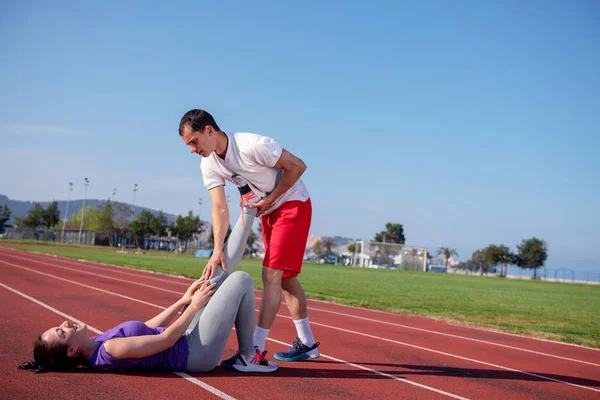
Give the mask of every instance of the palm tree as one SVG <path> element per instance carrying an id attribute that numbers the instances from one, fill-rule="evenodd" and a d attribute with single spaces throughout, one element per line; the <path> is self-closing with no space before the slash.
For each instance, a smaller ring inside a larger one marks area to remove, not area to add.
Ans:
<path id="1" fill-rule="evenodd" d="M 331 253 L 331 249 L 335 243 L 333 240 L 333 238 L 328 237 L 324 237 L 323 240 L 323 248 L 329 253 Z"/>
<path id="2" fill-rule="evenodd" d="M 414 261 L 418 254 L 417 250 L 416 248 L 412 248 L 410 251 L 410 256 L 412 261 Z"/>
<path id="3" fill-rule="evenodd" d="M 496 261 L 502 264 L 502 268 L 500 276 L 505 278 L 507 274 L 507 265 L 512 263 L 514 256 L 508 247 L 503 245 L 497 246 L 497 250 Z"/>
<path id="4" fill-rule="evenodd" d="M 443 255 L 444 257 L 444 264 L 447 271 L 448 267 L 449 258 L 453 256 L 458 256 L 456 249 L 445 247 L 440 247 L 437 251 L 436 255 Z"/>
<path id="5" fill-rule="evenodd" d="M 324 237 L 322 240 L 322 245 L 325 251 L 326 250 L 329 256 L 330 252 L 331 254 L 332 247 L 333 247 L 335 243 L 332 237 Z"/>

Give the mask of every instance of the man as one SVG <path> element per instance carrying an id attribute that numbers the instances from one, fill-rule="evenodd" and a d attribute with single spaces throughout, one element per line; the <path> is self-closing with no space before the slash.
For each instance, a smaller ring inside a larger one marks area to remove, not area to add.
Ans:
<path id="1" fill-rule="evenodd" d="M 283 148 L 272 138 L 252 133 L 237 133 L 227 134 L 221 130 L 211 115 L 203 110 L 195 109 L 187 112 L 180 121 L 179 134 L 192 153 L 202 156 L 201 169 L 204 184 L 208 190 L 212 201 L 212 222 L 214 238 L 214 251 L 203 272 L 204 279 L 211 279 L 219 266 L 227 272 L 223 247 L 229 224 L 229 212 L 224 189 L 225 181 L 229 181 L 239 186 L 239 180 L 249 185 L 252 192 L 242 197 L 242 205 L 250 209 L 256 209 L 256 217 L 261 217 L 265 254 L 262 272 L 262 278 L 264 289 L 257 324 L 254 335 L 254 344 L 264 351 L 267 337 L 280 305 L 282 292 L 296 328 L 298 336 L 288 351 L 275 354 L 275 358 L 282 361 L 294 361 L 319 357 L 318 343 L 314 339 L 308 318 L 305 294 L 297 278 L 300 273 L 312 217 L 312 205 L 307 189 L 300 178 L 306 169 L 304 162 Z M 227 368 L 236 361 L 232 358 L 223 362 L 222 366 Z"/>

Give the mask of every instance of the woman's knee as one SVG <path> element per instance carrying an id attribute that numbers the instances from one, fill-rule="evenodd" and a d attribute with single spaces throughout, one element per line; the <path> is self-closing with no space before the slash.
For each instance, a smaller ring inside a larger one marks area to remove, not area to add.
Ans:
<path id="1" fill-rule="evenodd" d="M 254 285 L 253 279 L 252 278 L 247 272 L 243 271 L 235 271 L 229 276 L 228 280 L 231 280 L 237 284 L 242 285 Z"/>
<path id="2" fill-rule="evenodd" d="M 207 364 L 203 362 L 203 365 L 193 365 L 195 366 L 188 365 L 186 372 L 197 373 L 206 373 L 210 372 L 216 368 L 218 364 L 218 359 L 216 362 L 212 362 Z"/>

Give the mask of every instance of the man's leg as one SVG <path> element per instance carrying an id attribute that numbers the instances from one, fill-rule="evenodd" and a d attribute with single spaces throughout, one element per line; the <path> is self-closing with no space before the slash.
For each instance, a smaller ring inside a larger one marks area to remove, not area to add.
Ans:
<path id="1" fill-rule="evenodd" d="M 299 347 L 292 356 L 288 350 L 284 356 L 278 357 L 281 353 L 275 354 L 275 358 L 287 361 L 318 357 L 318 344 L 314 341 L 307 316 L 305 295 L 296 277 L 300 273 L 310 226 L 312 210 L 310 199 L 304 202 L 298 201 L 289 202 L 283 205 L 271 215 L 263 217 L 263 235 L 266 252 L 263 264 L 263 279 L 264 289 L 260 312 L 254 338 L 254 343 L 263 349 L 272 323 L 279 308 L 281 297 L 281 291 L 283 290 L 298 333 L 298 337 L 308 342 L 310 346 L 296 341 L 292 348 Z M 310 354 L 305 354 L 313 350 Z"/>
<path id="2" fill-rule="evenodd" d="M 279 360 L 286 361 L 295 361 L 310 358 L 319 358 L 319 343 L 315 341 L 309 322 L 306 297 L 303 289 L 297 277 L 301 271 L 312 215 L 312 205 L 310 199 L 304 202 L 297 203 L 297 207 L 293 227 L 287 236 L 286 259 L 287 270 L 283 273 L 282 282 L 283 294 L 297 331 L 297 339 L 286 352 L 276 353 L 274 357 Z"/>
<path id="3" fill-rule="evenodd" d="M 293 320 L 299 320 L 307 318 L 307 302 L 305 294 L 296 276 L 291 278 L 282 279 L 282 287 L 285 300 Z"/>
<path id="4" fill-rule="evenodd" d="M 282 279 L 282 286 L 285 300 L 297 330 L 298 336 L 303 344 L 310 348 L 314 346 L 315 342 L 308 318 L 306 297 L 302 287 L 296 277 Z M 314 358 L 318 357 L 319 353 L 317 349 L 316 349 L 308 353 Z"/>

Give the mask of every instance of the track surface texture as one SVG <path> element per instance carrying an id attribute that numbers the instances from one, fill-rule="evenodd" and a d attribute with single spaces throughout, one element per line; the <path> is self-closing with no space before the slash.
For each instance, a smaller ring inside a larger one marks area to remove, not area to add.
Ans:
<path id="1" fill-rule="evenodd" d="M 280 369 L 272 374 L 243 374 L 218 368 L 206 374 L 169 373 L 136 373 L 120 374 L 102 373 L 80 369 L 75 372 L 38 374 L 18 369 L 19 363 L 32 359 L 32 342 L 41 332 L 68 319 L 85 321 L 92 336 L 127 320 L 146 320 L 179 298 L 193 280 L 10 249 L 0 246 L 0 295 L 2 323 L 0 327 L 1 385 L 4 398 L 21 399 L 72 397 L 102 399 L 176 398 L 277 399 L 438 399 L 600 399 L 600 350 L 427 319 L 309 300 L 309 315 L 315 339 L 321 342 L 321 357 L 315 360 L 288 363 L 280 362 Z M 267 343 L 268 357 L 287 348 L 297 335 L 286 306 L 282 303 Z M 236 335 L 233 329 L 223 359 L 233 354 L 236 347 Z M 260 305 L 260 291 L 256 291 L 256 311 Z"/>

